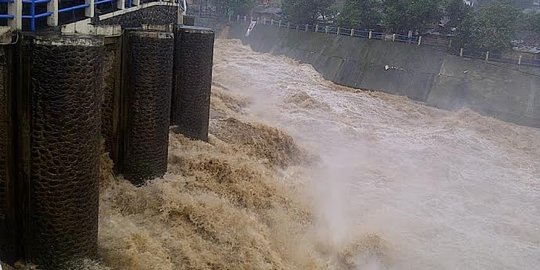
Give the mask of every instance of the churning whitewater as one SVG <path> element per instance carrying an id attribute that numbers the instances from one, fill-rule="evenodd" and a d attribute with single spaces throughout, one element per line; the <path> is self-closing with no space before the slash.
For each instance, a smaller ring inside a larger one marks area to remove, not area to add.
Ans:
<path id="1" fill-rule="evenodd" d="M 215 46 L 210 143 L 194 142 L 171 132 L 169 152 L 169 174 L 140 188 L 133 187 L 123 179 L 112 176 L 107 158 L 103 158 L 100 221 L 100 261 L 84 263 L 87 269 L 413 269 L 537 269 L 540 263 L 540 130 L 522 127 L 481 116 L 466 109 L 456 112 L 438 110 L 402 97 L 341 87 L 325 80 L 311 67 L 286 58 L 254 52 L 236 40 L 217 39 Z"/>
<path id="2" fill-rule="evenodd" d="M 215 82 L 234 93 L 245 96 L 249 103 L 245 110 L 247 115 L 279 127 L 292 135 L 296 141 L 322 159 L 313 169 L 310 184 L 316 230 L 326 230 L 327 243 L 339 247 L 361 235 L 376 235 L 384 245 L 381 250 L 372 250 L 370 254 L 359 254 L 354 263 L 358 269 L 536 269 L 540 264 L 540 130 L 522 127 L 481 116 L 471 111 L 448 112 L 424 106 L 402 97 L 358 91 L 338 86 L 322 79 L 310 65 L 301 65 L 286 58 L 256 53 L 234 41 L 220 40 L 217 44 L 215 72 Z"/>

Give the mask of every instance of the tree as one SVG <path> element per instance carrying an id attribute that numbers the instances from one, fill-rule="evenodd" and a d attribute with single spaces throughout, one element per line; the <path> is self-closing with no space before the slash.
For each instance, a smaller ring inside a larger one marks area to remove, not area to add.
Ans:
<path id="1" fill-rule="evenodd" d="M 511 41 L 518 25 L 521 12 L 510 4 L 506 2 L 497 2 L 468 15 L 458 29 L 458 40 L 464 48 L 472 49 L 482 51 L 500 52 L 511 47 Z"/>
<path id="2" fill-rule="evenodd" d="M 321 15 L 324 19 L 329 13 L 330 8 L 335 1 L 333 0 L 283 0 L 283 9 L 289 20 L 294 23 L 303 24 L 313 23 Z"/>
<path id="3" fill-rule="evenodd" d="M 529 14 L 526 19 L 526 27 L 528 30 L 540 33 L 540 13 L 535 13 L 537 14 Z"/>
<path id="4" fill-rule="evenodd" d="M 214 4 L 216 8 L 217 13 L 224 16 L 233 15 L 248 15 L 249 11 L 254 7 L 256 0 L 214 0 Z"/>
<path id="5" fill-rule="evenodd" d="M 390 31 L 402 32 L 410 30 L 423 30 L 431 24 L 435 24 L 440 20 L 442 15 L 441 0 L 383 0 L 384 10 L 383 22 L 387 29 Z"/>
<path id="6" fill-rule="evenodd" d="M 342 13 L 340 15 L 338 23 L 342 27 L 352 28 L 357 29 L 368 29 L 373 28 L 379 24 L 381 20 L 382 16 L 380 9 L 380 3 L 376 0 L 346 0 L 343 9 Z"/>
<path id="7" fill-rule="evenodd" d="M 472 10 L 473 9 L 462 0 L 446 0 L 444 4 L 444 13 L 446 17 L 448 17 L 449 21 L 447 24 L 448 27 L 454 28 L 459 26 Z"/>

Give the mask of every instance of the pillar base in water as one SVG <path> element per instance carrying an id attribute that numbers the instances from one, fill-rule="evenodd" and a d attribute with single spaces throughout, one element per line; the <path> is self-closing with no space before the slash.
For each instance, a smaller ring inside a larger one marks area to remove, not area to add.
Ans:
<path id="1" fill-rule="evenodd" d="M 41 36 L 23 36 L 22 57 L 23 83 L 17 98 L 20 145 L 18 149 L 20 164 L 18 180 L 23 186 L 22 208 L 24 219 L 25 257 L 29 261 L 40 266 L 40 269 L 62 269 L 73 260 L 96 256 L 97 250 L 99 187 L 100 127 L 103 39 L 98 37 L 78 36 L 45 35 Z"/>
<path id="2" fill-rule="evenodd" d="M 145 180 L 163 176 L 167 169 L 169 120 L 172 83 L 173 55 L 174 39 L 172 33 L 152 30 L 127 30 L 123 39 L 124 52 L 124 68 L 122 93 L 123 97 L 122 122 L 124 132 L 123 137 L 123 153 L 121 170 L 126 178 L 136 185 L 144 184 Z"/>
<path id="3" fill-rule="evenodd" d="M 171 111 L 171 124 L 178 126 L 174 131 L 193 139 L 208 141 L 208 133 L 210 102 L 212 75 L 214 32 L 210 29 L 197 27 L 183 26 L 179 26 L 174 33 L 176 37 L 174 55 L 174 80 Z"/>

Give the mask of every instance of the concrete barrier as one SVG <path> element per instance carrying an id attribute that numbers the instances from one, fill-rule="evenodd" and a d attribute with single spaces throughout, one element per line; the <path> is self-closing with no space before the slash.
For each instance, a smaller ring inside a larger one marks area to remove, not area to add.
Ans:
<path id="1" fill-rule="evenodd" d="M 145 180 L 163 176 L 167 169 L 168 145 L 168 134 L 171 100 L 174 38 L 172 33 L 152 30 L 129 30 L 123 35 L 124 55 L 122 87 L 122 111 L 121 116 L 123 135 L 123 151 L 121 159 L 121 170 L 126 178 L 136 185 L 144 184 Z"/>
<path id="2" fill-rule="evenodd" d="M 210 97 L 212 77 L 213 50 L 214 34 L 212 30 L 205 28 L 183 26 L 176 29 L 176 36 L 174 62 L 174 85 L 171 110 L 171 124 L 177 125 L 175 132 L 181 133 L 187 137 L 204 141 L 208 141 L 208 133 L 210 102 Z"/>
<path id="3" fill-rule="evenodd" d="M 480 60 L 466 59 L 427 47 L 410 45 L 402 43 L 363 39 L 346 36 L 339 36 L 291 30 L 258 24 L 248 38 L 243 37 L 247 26 L 235 23 L 228 32 L 232 37 L 241 39 L 257 51 L 283 55 L 310 64 L 328 80 L 350 87 L 381 91 L 404 96 L 444 109 L 457 109 L 461 107 L 467 107 L 485 115 L 527 126 L 540 127 L 540 68 L 493 63 Z"/>
<path id="4" fill-rule="evenodd" d="M 21 186 L 19 191 L 24 231 L 24 250 L 26 259 L 31 262 L 40 265 L 40 269 L 61 269 L 71 260 L 96 256 L 97 251 L 99 176 L 100 140 L 101 81 L 103 39 L 89 36 L 62 36 L 54 34 L 50 35 L 24 36 L 21 55 L 22 73 L 21 88 L 17 92 L 17 122 L 19 126 L 18 161 L 18 180 Z"/>

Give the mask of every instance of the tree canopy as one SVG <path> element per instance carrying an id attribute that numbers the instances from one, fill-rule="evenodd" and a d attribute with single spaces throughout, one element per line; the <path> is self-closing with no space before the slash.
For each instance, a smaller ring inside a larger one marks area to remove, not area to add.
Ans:
<path id="1" fill-rule="evenodd" d="M 313 23 L 320 16 L 324 17 L 328 15 L 330 10 L 330 7 L 334 4 L 335 0 L 282 0 L 283 10 L 287 14 L 288 18 L 291 22 L 302 24 L 307 23 Z"/>
<path id="2" fill-rule="evenodd" d="M 358 29 L 368 29 L 373 28 L 379 24 L 382 18 L 380 1 L 374 0 L 346 0 L 341 14 L 338 21 L 339 25 L 343 27 Z"/>
<path id="3" fill-rule="evenodd" d="M 254 6 L 257 0 L 214 0 L 214 4 L 218 13 L 224 16 L 239 14 L 240 15 L 247 15 Z"/>
<path id="4" fill-rule="evenodd" d="M 402 32 L 410 30 L 421 30 L 426 29 L 429 25 L 438 23 L 442 16 L 441 0 L 383 0 L 384 11 L 383 22 L 387 30 L 398 32 Z"/>
<path id="5" fill-rule="evenodd" d="M 515 32 L 517 29 L 521 12 L 517 9 L 508 3 L 502 2 L 497 2 L 468 15 L 459 28 L 458 37 L 462 47 L 478 50 L 485 51 L 499 52 L 511 47 L 511 41 Z"/>

